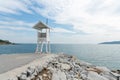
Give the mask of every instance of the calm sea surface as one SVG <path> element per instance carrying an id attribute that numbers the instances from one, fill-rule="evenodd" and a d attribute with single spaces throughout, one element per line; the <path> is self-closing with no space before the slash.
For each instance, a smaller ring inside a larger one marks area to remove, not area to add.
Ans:
<path id="1" fill-rule="evenodd" d="M 120 45 L 102 45 L 104 44 L 99 45 L 95 44 L 97 45 L 89 44 L 51 44 L 51 52 L 56 54 L 62 52 L 68 54 L 77 56 L 79 59 L 92 63 L 96 65 L 102 66 L 106 66 L 111 69 L 120 69 Z M 0 45 L 0 54 L 10 54 L 17 53 L 15 54 L 20 53 L 22 54 L 27 53 L 34 53 L 35 51 L 36 45 L 34 44 L 21 44 L 19 45 Z"/>

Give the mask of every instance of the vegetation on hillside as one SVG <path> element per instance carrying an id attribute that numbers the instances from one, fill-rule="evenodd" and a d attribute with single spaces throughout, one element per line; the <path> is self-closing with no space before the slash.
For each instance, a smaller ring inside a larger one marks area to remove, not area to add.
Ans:
<path id="1" fill-rule="evenodd" d="M 0 39 L 0 45 L 9 44 L 15 44 L 7 40 L 4 40 Z"/>
<path id="2" fill-rule="evenodd" d="M 103 42 L 99 44 L 120 44 L 120 41 L 113 41 L 109 42 Z"/>

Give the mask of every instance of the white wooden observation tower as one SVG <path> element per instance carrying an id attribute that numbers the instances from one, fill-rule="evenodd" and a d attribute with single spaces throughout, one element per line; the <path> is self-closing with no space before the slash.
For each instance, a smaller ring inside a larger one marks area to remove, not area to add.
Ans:
<path id="1" fill-rule="evenodd" d="M 45 48 L 46 53 L 50 53 L 50 36 L 49 38 L 50 34 L 50 28 L 45 24 L 41 22 L 38 22 L 33 28 L 37 30 L 37 42 L 36 53 L 43 53 L 43 49 L 44 45 L 46 45 Z"/>

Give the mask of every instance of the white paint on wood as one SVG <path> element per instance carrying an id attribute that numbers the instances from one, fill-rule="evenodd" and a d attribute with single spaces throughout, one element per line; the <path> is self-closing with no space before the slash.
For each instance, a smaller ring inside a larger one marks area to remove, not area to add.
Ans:
<path id="1" fill-rule="evenodd" d="M 45 49 L 46 47 L 46 53 L 50 53 L 50 28 L 45 24 L 41 22 L 40 22 L 36 24 L 33 28 L 37 30 L 37 44 L 36 53 L 42 53 L 43 51 L 43 46 L 46 45 Z"/>

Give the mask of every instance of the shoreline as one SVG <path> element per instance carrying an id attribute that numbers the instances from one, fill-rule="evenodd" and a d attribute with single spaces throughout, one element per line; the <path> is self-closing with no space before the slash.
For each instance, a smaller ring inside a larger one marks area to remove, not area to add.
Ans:
<path id="1" fill-rule="evenodd" d="M 41 78 L 45 77 L 51 79 L 41 79 L 44 80 L 72 80 L 72 79 L 79 80 L 83 80 L 87 78 L 90 80 L 116 80 L 115 74 L 119 75 L 116 70 L 114 71 L 111 70 L 105 67 L 96 66 L 81 60 L 80 60 L 73 56 L 64 54 L 42 54 L 42 57 L 41 54 L 36 55 L 34 54 L 31 55 L 36 57 L 34 58 L 36 59 L 31 58 L 31 61 L 24 64 L 24 65 L 22 64 L 19 66 L 0 74 L 0 79 L 5 80 L 9 79 L 12 80 L 18 80 L 18 78 L 23 79 L 31 80 L 32 79 L 36 80 L 41 77 Z M 22 59 L 22 57 L 26 60 L 26 56 L 29 56 L 26 54 L 27 55 L 23 54 L 24 56 L 20 57 L 21 54 L 13 54 L 14 55 L 18 55 L 16 56 Z M 75 78 L 77 74 L 77 78 L 75 79 Z M 28 73 L 29 71 L 29 75 L 28 77 Z M 30 72 L 33 71 L 34 69 L 34 72 Z M 9 57 L 11 55 L 10 53 Z M 15 64 L 16 63 L 12 64 L 15 65 Z M 46 74 L 46 76 L 43 75 Z M 49 73 L 44 73 L 47 72 Z M 59 76 L 60 75 L 62 76 Z"/>

